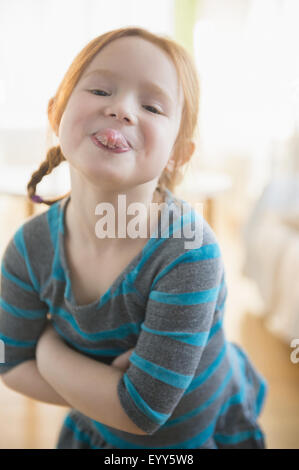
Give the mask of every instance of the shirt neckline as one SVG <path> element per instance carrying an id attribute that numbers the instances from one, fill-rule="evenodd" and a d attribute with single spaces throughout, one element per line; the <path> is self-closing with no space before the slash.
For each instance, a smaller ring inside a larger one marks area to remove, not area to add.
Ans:
<path id="1" fill-rule="evenodd" d="M 70 271 L 67 261 L 65 251 L 65 220 L 66 208 L 71 198 L 71 194 L 69 194 L 61 203 L 60 225 L 61 229 L 59 233 L 60 236 L 59 245 L 61 264 L 66 275 L 66 283 L 64 297 L 66 304 L 73 310 L 77 312 L 93 310 L 101 308 L 111 297 L 111 294 L 120 286 L 123 281 L 132 271 L 150 248 L 156 239 L 156 237 L 151 237 L 144 246 L 132 260 L 128 264 L 101 297 L 88 304 L 78 304 L 72 290 Z M 166 189 L 165 202 L 169 206 L 172 204 L 174 197 L 172 192 Z M 160 219 L 155 233 L 159 233 L 161 229 Z"/>

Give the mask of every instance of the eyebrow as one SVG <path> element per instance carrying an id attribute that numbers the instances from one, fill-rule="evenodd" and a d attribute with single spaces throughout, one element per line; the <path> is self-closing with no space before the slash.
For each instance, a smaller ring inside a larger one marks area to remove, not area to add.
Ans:
<path id="1" fill-rule="evenodd" d="M 148 81 L 144 81 L 142 84 L 144 87 L 149 89 L 155 92 L 156 94 L 161 96 L 165 98 L 170 104 L 173 103 L 173 99 L 167 94 L 165 90 L 164 90 L 156 84 L 152 82 Z M 122 76 L 116 72 L 111 71 L 106 69 L 96 69 L 92 71 L 91 71 L 84 76 L 83 78 L 87 78 L 89 76 L 94 74 L 107 76 L 108 77 L 120 78 Z"/>

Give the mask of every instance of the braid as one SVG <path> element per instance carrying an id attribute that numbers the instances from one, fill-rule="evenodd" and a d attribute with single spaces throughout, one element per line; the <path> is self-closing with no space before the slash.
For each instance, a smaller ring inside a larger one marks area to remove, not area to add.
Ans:
<path id="1" fill-rule="evenodd" d="M 66 160 L 61 150 L 60 146 L 56 146 L 49 149 L 47 153 L 46 159 L 42 162 L 38 170 L 33 173 L 29 182 L 27 186 L 28 197 L 33 201 L 39 203 L 44 203 L 48 205 L 51 205 L 60 200 L 65 196 L 57 198 L 53 200 L 46 200 L 35 194 L 37 184 L 43 179 L 43 177 L 51 173 L 54 168 L 58 166 L 61 162 Z"/>

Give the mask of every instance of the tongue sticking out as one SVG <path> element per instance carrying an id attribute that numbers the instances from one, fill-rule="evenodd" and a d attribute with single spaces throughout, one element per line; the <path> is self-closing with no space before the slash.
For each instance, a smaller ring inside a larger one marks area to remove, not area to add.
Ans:
<path id="1" fill-rule="evenodd" d="M 96 133 L 95 136 L 103 145 L 110 147 L 114 147 L 128 149 L 129 147 L 128 143 L 123 135 L 118 131 L 114 129 L 108 128 L 106 128 Z"/>

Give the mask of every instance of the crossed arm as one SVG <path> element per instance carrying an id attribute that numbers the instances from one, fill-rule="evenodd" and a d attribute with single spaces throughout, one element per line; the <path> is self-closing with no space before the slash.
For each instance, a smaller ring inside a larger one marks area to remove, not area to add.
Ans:
<path id="1" fill-rule="evenodd" d="M 120 356 L 109 366 L 81 354 L 68 347 L 56 332 L 50 323 L 39 338 L 36 349 L 36 365 L 35 369 L 30 368 L 30 373 L 27 379 L 28 389 L 30 380 L 37 379 L 38 373 L 43 380 L 39 379 L 39 388 L 45 396 L 51 396 L 53 402 L 53 392 L 57 394 L 57 403 L 74 408 L 94 420 L 123 431 L 134 434 L 145 435 L 146 433 L 136 426 L 123 409 L 119 400 L 117 390 L 118 383 L 129 364 L 129 357 L 133 350 L 130 350 Z M 31 361 L 27 361 L 27 367 L 28 372 Z"/>

